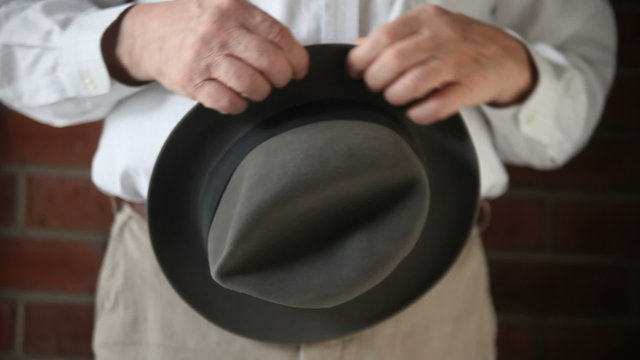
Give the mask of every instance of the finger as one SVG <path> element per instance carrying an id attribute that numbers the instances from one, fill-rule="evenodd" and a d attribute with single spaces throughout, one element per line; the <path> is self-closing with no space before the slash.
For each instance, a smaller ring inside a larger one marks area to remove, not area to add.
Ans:
<path id="1" fill-rule="evenodd" d="M 272 42 L 282 49 L 293 71 L 293 76 L 298 79 L 302 79 L 306 75 L 309 65 L 309 58 L 308 53 L 302 44 L 296 39 L 288 28 L 265 12 L 258 8 L 255 8 L 255 15 L 251 17 L 246 26 L 249 31 Z"/>
<path id="2" fill-rule="evenodd" d="M 418 34 L 406 38 L 384 50 L 365 71 L 364 76 L 365 81 L 370 88 L 374 91 L 381 91 L 394 81 L 406 71 L 415 65 L 426 60 L 433 55 L 434 45 L 430 38 L 426 35 L 422 34 Z"/>
<path id="3" fill-rule="evenodd" d="M 262 101 L 267 97 L 271 89 L 271 86 L 265 77 L 258 71 L 242 61 L 231 56 L 225 56 L 218 64 L 211 69 L 211 77 L 221 82 L 243 97 L 253 101 Z"/>
<path id="4" fill-rule="evenodd" d="M 353 43 L 357 46 L 361 45 L 365 42 L 366 38 L 367 37 L 360 37 Z"/>
<path id="5" fill-rule="evenodd" d="M 397 106 L 406 104 L 417 99 L 424 97 L 433 91 L 442 87 L 446 84 L 452 81 L 454 77 L 450 70 L 443 65 L 442 61 L 431 59 L 415 66 L 401 75 L 398 79 L 388 86 L 384 93 L 386 100 L 390 103 Z"/>
<path id="6" fill-rule="evenodd" d="M 477 98 L 477 91 L 470 87 L 460 84 L 451 84 L 433 94 L 421 102 L 410 107 L 406 113 L 411 120 L 419 124 L 426 125 L 450 117 L 461 109 L 468 106 L 476 105 L 481 102 Z"/>
<path id="7" fill-rule="evenodd" d="M 416 16 L 402 16 L 396 20 L 380 27 L 364 40 L 362 44 L 356 47 L 349 52 L 347 61 L 350 75 L 354 77 L 360 77 L 364 71 L 383 50 L 393 44 L 413 34 L 419 30 L 419 23 Z"/>
<path id="8" fill-rule="evenodd" d="M 198 85 L 195 91 L 194 98 L 206 107 L 216 110 L 221 113 L 226 114 L 238 114 L 244 111 L 248 105 L 247 101 L 234 91 L 217 80 L 210 79 L 202 82 Z"/>
<path id="9" fill-rule="evenodd" d="M 237 41 L 233 43 L 234 47 L 231 52 L 233 55 L 259 71 L 267 78 L 272 85 L 279 88 L 284 86 L 293 78 L 293 69 L 287 60 L 283 50 L 271 42 L 267 41 L 263 38 L 249 32 L 245 32 L 243 36 L 239 37 Z"/>

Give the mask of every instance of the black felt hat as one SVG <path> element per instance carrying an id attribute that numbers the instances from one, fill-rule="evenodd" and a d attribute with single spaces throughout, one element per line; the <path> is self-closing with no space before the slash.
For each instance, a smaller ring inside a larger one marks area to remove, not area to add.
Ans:
<path id="1" fill-rule="evenodd" d="M 438 281 L 454 261 L 470 233 L 479 200 L 479 174 L 474 148 L 459 115 L 430 126 L 415 125 L 404 114 L 402 108 L 389 105 L 380 94 L 370 92 L 362 81 L 349 78 L 345 70 L 345 60 L 351 45 L 309 45 L 310 62 L 309 76 L 272 92 L 265 101 L 253 104 L 241 115 L 223 115 L 198 105 L 181 120 L 167 140 L 155 164 L 148 196 L 149 225 L 153 247 L 161 268 L 178 294 L 193 308 L 212 323 L 234 333 L 259 340 L 284 343 L 316 342 L 351 334 L 395 314 L 424 294 Z"/>

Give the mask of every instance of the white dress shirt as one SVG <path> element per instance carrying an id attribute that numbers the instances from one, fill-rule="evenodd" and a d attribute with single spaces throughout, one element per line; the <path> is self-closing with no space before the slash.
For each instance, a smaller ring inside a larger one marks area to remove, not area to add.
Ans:
<path id="1" fill-rule="evenodd" d="M 616 44 L 614 20 L 610 7 L 605 0 L 290 0 L 254 0 L 255 4 L 289 27 L 298 40 L 305 44 L 326 43 L 349 43 L 405 12 L 428 3 L 433 3 L 503 28 L 526 44 L 534 60 L 539 76 L 535 89 L 522 104 L 500 109 L 484 106 L 465 108 L 461 112 L 478 153 L 481 173 L 481 190 L 484 197 L 496 197 L 506 191 L 508 180 L 503 163 L 549 169 L 561 166 L 585 145 L 597 124 L 614 71 Z M 173 127 L 195 102 L 167 91 L 158 84 L 136 87 L 125 86 L 111 79 L 101 55 L 100 39 L 105 29 L 128 5 L 122 0 L 0 0 L 0 100 L 6 105 L 30 116 L 38 121 L 55 126 L 66 126 L 105 118 L 104 128 L 92 167 L 92 179 L 103 192 L 137 202 L 145 202 L 152 169 L 159 150 Z"/>

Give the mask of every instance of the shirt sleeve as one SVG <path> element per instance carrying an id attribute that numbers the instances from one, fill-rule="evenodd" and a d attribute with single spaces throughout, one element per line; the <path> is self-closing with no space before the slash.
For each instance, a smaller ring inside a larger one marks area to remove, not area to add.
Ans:
<path id="1" fill-rule="evenodd" d="M 129 87 L 115 81 L 110 76 L 102 56 L 100 44 L 102 35 L 108 26 L 130 5 L 123 0 L 0 0 L 0 102 L 43 123 L 59 127 L 102 119 L 107 115 L 118 101 L 140 90 L 140 87 Z"/>
<path id="2" fill-rule="evenodd" d="M 505 163 L 543 169 L 552 169 L 561 166 L 574 156 L 586 143 L 593 132 L 600 118 L 615 69 L 616 38 L 614 17 L 609 4 L 604 0 L 549 0 L 527 1 L 498 0 L 495 10 L 495 23 L 522 41 L 529 51 L 537 70 L 538 80 L 531 94 L 523 103 L 505 108 L 499 108 L 483 105 L 481 109 L 491 126 L 495 146 L 501 158 Z"/>

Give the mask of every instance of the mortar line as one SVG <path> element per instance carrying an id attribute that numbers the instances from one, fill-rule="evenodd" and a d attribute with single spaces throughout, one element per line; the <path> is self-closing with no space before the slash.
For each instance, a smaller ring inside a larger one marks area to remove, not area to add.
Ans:
<path id="1" fill-rule="evenodd" d="M 101 231 L 73 230 L 39 229 L 35 228 L 2 227 L 4 228 L 0 228 L 0 237 L 5 237 L 26 238 L 35 240 L 64 242 L 97 242 L 101 243 L 106 241 L 108 236 L 108 230 Z"/>
<path id="2" fill-rule="evenodd" d="M 606 265 L 623 266 L 627 268 L 631 266 L 633 259 L 622 255 L 608 255 L 588 254 L 556 253 L 534 253 L 529 251 L 497 250 L 487 250 L 487 258 L 491 261 L 498 261 L 502 260 L 511 261 L 524 262 L 532 264 L 556 264 L 579 265 Z"/>
<path id="3" fill-rule="evenodd" d="M 7 290 L 0 290 L 0 299 L 3 298 L 21 302 L 23 304 L 63 304 L 86 305 L 92 305 L 96 296 L 92 293 L 55 292 L 53 291 L 35 291 L 15 290 L 11 289 Z"/>
<path id="4" fill-rule="evenodd" d="M 640 201 L 640 189 L 637 191 L 611 190 L 606 193 L 599 192 L 595 190 L 575 190 L 561 189 L 541 188 L 532 186 L 528 187 L 520 186 L 511 189 L 506 195 L 515 198 L 552 197 L 557 200 L 570 201 L 601 202 L 620 203 L 634 203 Z"/>
<path id="5" fill-rule="evenodd" d="M 90 177 L 90 168 L 87 166 L 52 165 L 16 164 L 4 164 L 0 166 L 0 173 L 14 173 L 19 172 L 28 175 L 46 175 L 62 177 Z"/>
<path id="6" fill-rule="evenodd" d="M 0 359 L 5 360 L 93 360 L 93 358 L 89 358 L 81 356 L 71 356 L 67 355 L 63 356 L 55 355 L 40 355 L 40 356 L 28 354 L 20 354 L 22 355 L 0 353 Z"/>

